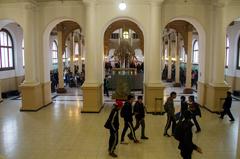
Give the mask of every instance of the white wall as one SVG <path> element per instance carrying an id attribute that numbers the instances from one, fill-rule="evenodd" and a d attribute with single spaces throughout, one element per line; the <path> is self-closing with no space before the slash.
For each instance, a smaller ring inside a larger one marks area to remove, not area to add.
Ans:
<path id="1" fill-rule="evenodd" d="M 11 23 L 1 27 L 9 31 L 13 39 L 14 51 L 14 62 L 15 68 L 13 70 L 1 71 L 0 72 L 0 79 L 3 79 L 15 77 L 24 76 L 23 58 L 22 55 L 22 47 L 23 31 L 21 27 L 17 24 L 15 23 Z M 1 25 L 1 20 L 0 23 Z"/>

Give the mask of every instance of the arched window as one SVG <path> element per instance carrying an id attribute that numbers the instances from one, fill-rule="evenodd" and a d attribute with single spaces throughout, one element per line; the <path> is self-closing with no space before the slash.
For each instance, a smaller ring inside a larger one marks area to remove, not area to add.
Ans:
<path id="1" fill-rule="evenodd" d="M 237 52 L 238 50 L 237 55 L 237 69 L 240 69 L 240 37 L 239 35 L 238 42 L 238 47 Z"/>
<path id="2" fill-rule="evenodd" d="M 14 69 L 14 51 L 13 42 L 12 38 L 10 34 L 7 30 L 3 29 L 1 29 L 0 32 L 0 70 L 5 70 Z"/>
<path id="3" fill-rule="evenodd" d="M 57 48 L 57 42 L 55 41 L 53 41 L 52 46 L 51 53 L 52 51 L 52 62 L 53 64 L 57 64 L 58 62 L 58 54 L 57 56 L 58 52 L 58 48 L 57 50 L 58 46 Z"/>
<path id="4" fill-rule="evenodd" d="M 192 63 L 197 64 L 199 63 L 199 45 L 197 40 L 195 40 L 193 44 L 193 50 Z"/>
<path id="5" fill-rule="evenodd" d="M 22 56 L 23 64 L 23 68 L 25 65 L 25 60 L 24 47 L 24 40 L 22 40 Z"/>
<path id="6" fill-rule="evenodd" d="M 226 37 L 226 54 L 225 63 L 225 67 L 228 67 L 229 63 L 229 50 L 230 44 L 229 39 L 230 38 Z"/>

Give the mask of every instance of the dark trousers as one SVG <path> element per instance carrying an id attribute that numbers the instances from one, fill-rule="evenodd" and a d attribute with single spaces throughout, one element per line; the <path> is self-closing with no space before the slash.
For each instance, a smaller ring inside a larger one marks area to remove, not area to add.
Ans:
<path id="1" fill-rule="evenodd" d="M 221 114 L 221 118 L 222 118 L 227 114 L 231 120 L 234 120 L 234 118 L 230 110 L 231 109 L 224 109 L 223 113 L 222 111 Z"/>
<path id="2" fill-rule="evenodd" d="M 116 147 L 118 143 L 118 130 L 116 131 L 110 130 L 109 146 L 108 151 L 111 153 L 113 153 L 116 148 Z"/>
<path id="3" fill-rule="evenodd" d="M 192 154 L 188 152 L 181 151 L 181 155 L 183 158 L 184 159 L 191 159 L 192 157 L 191 156 Z"/>
<path id="4" fill-rule="evenodd" d="M 136 124 L 134 128 L 134 132 L 135 131 L 140 127 L 141 124 L 141 137 L 145 137 L 145 122 L 144 118 L 140 119 L 137 119 L 136 117 Z"/>
<path id="5" fill-rule="evenodd" d="M 109 97 L 109 92 L 107 87 L 104 87 L 104 94 L 108 95 L 106 96 Z"/>
<path id="6" fill-rule="evenodd" d="M 192 119 L 194 123 L 194 124 L 196 127 L 197 131 L 200 131 L 201 129 L 199 124 L 196 118 L 196 115 L 192 115 Z"/>
<path id="7" fill-rule="evenodd" d="M 167 114 L 167 122 L 165 127 L 164 134 L 167 134 L 168 129 L 171 127 L 172 124 L 172 134 L 174 134 L 174 130 L 176 125 L 176 122 L 175 117 Z"/>
<path id="8" fill-rule="evenodd" d="M 132 122 L 126 121 L 124 121 L 124 126 L 121 136 L 121 142 L 124 141 L 124 138 L 128 128 L 130 128 L 130 132 L 131 130 L 130 134 L 132 138 L 133 136 L 133 140 L 136 141 L 137 140 L 135 134 Z"/>

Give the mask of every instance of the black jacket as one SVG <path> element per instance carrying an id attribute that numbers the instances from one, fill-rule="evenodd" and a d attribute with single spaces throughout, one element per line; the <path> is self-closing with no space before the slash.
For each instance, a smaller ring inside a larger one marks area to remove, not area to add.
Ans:
<path id="1" fill-rule="evenodd" d="M 230 96 L 231 97 L 226 97 L 224 102 L 223 107 L 225 109 L 230 109 L 231 107 L 232 101 L 232 97 Z"/>
<path id="2" fill-rule="evenodd" d="M 136 119 L 141 119 L 145 117 L 145 112 L 143 103 L 140 103 L 137 101 L 134 106 L 134 112 Z"/>
<path id="3" fill-rule="evenodd" d="M 124 121 L 128 122 L 132 122 L 133 120 L 133 116 L 132 118 L 133 115 L 132 110 L 132 106 L 127 100 L 124 104 L 124 107 L 123 105 L 121 112 L 122 110 L 121 114 L 123 114 Z"/>
<path id="4" fill-rule="evenodd" d="M 194 151 L 192 150 L 196 150 L 197 148 L 197 146 L 192 142 L 192 138 L 193 134 L 192 133 L 192 129 L 193 123 L 189 120 L 184 120 L 183 123 L 184 134 L 180 140 L 178 148 L 183 152 L 189 154 L 190 154 Z"/>
<path id="5" fill-rule="evenodd" d="M 186 101 L 182 102 L 184 101 L 181 101 L 181 110 L 180 111 L 183 115 L 184 112 L 188 110 L 188 105 Z"/>
<path id="6" fill-rule="evenodd" d="M 113 131 L 117 131 L 119 128 L 119 113 L 118 109 L 114 107 L 111 112 L 107 121 L 105 125 L 107 126 L 104 126 L 111 130 Z"/>

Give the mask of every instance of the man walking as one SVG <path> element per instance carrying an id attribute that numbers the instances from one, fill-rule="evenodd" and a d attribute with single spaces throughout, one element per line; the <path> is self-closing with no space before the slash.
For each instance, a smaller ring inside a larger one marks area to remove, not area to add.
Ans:
<path id="1" fill-rule="evenodd" d="M 142 102 L 142 96 L 138 96 L 138 99 L 134 106 L 134 112 L 136 120 L 136 124 L 134 128 L 134 131 L 136 131 L 139 127 L 141 124 L 141 139 L 147 139 L 149 138 L 145 136 L 145 119 L 144 121 L 145 115 L 145 111 L 144 107 L 145 108 Z"/>
<path id="2" fill-rule="evenodd" d="M 222 114 L 221 115 L 220 118 L 223 119 L 226 114 L 228 115 L 231 120 L 229 121 L 234 121 L 235 120 L 230 110 L 232 102 L 231 92 L 228 91 L 227 93 L 227 97 L 225 99 L 225 103 L 224 101 L 223 107 L 224 111 L 220 113 Z"/>
<path id="3" fill-rule="evenodd" d="M 134 100 L 134 96 L 130 95 L 128 95 L 127 100 L 124 104 L 124 105 L 121 111 L 121 117 L 125 118 L 124 119 L 124 126 L 121 137 L 121 144 L 126 144 L 128 143 L 124 142 L 124 138 L 127 130 L 129 127 L 131 132 L 128 136 L 129 138 L 134 140 L 135 143 L 139 143 L 139 142 L 136 138 L 133 126 L 133 119 L 132 115 L 133 117 L 132 108 L 132 104 Z"/>
<path id="4" fill-rule="evenodd" d="M 164 136 L 169 137 L 171 136 L 167 133 L 167 132 L 171 125 L 172 123 L 172 134 L 174 134 L 174 130 L 176 123 L 175 118 L 175 114 L 174 101 L 173 101 L 176 97 L 177 93 L 176 95 L 176 92 L 171 92 L 170 94 L 170 98 L 169 96 L 164 106 L 164 108 L 167 114 L 167 121 L 164 131 Z"/>

